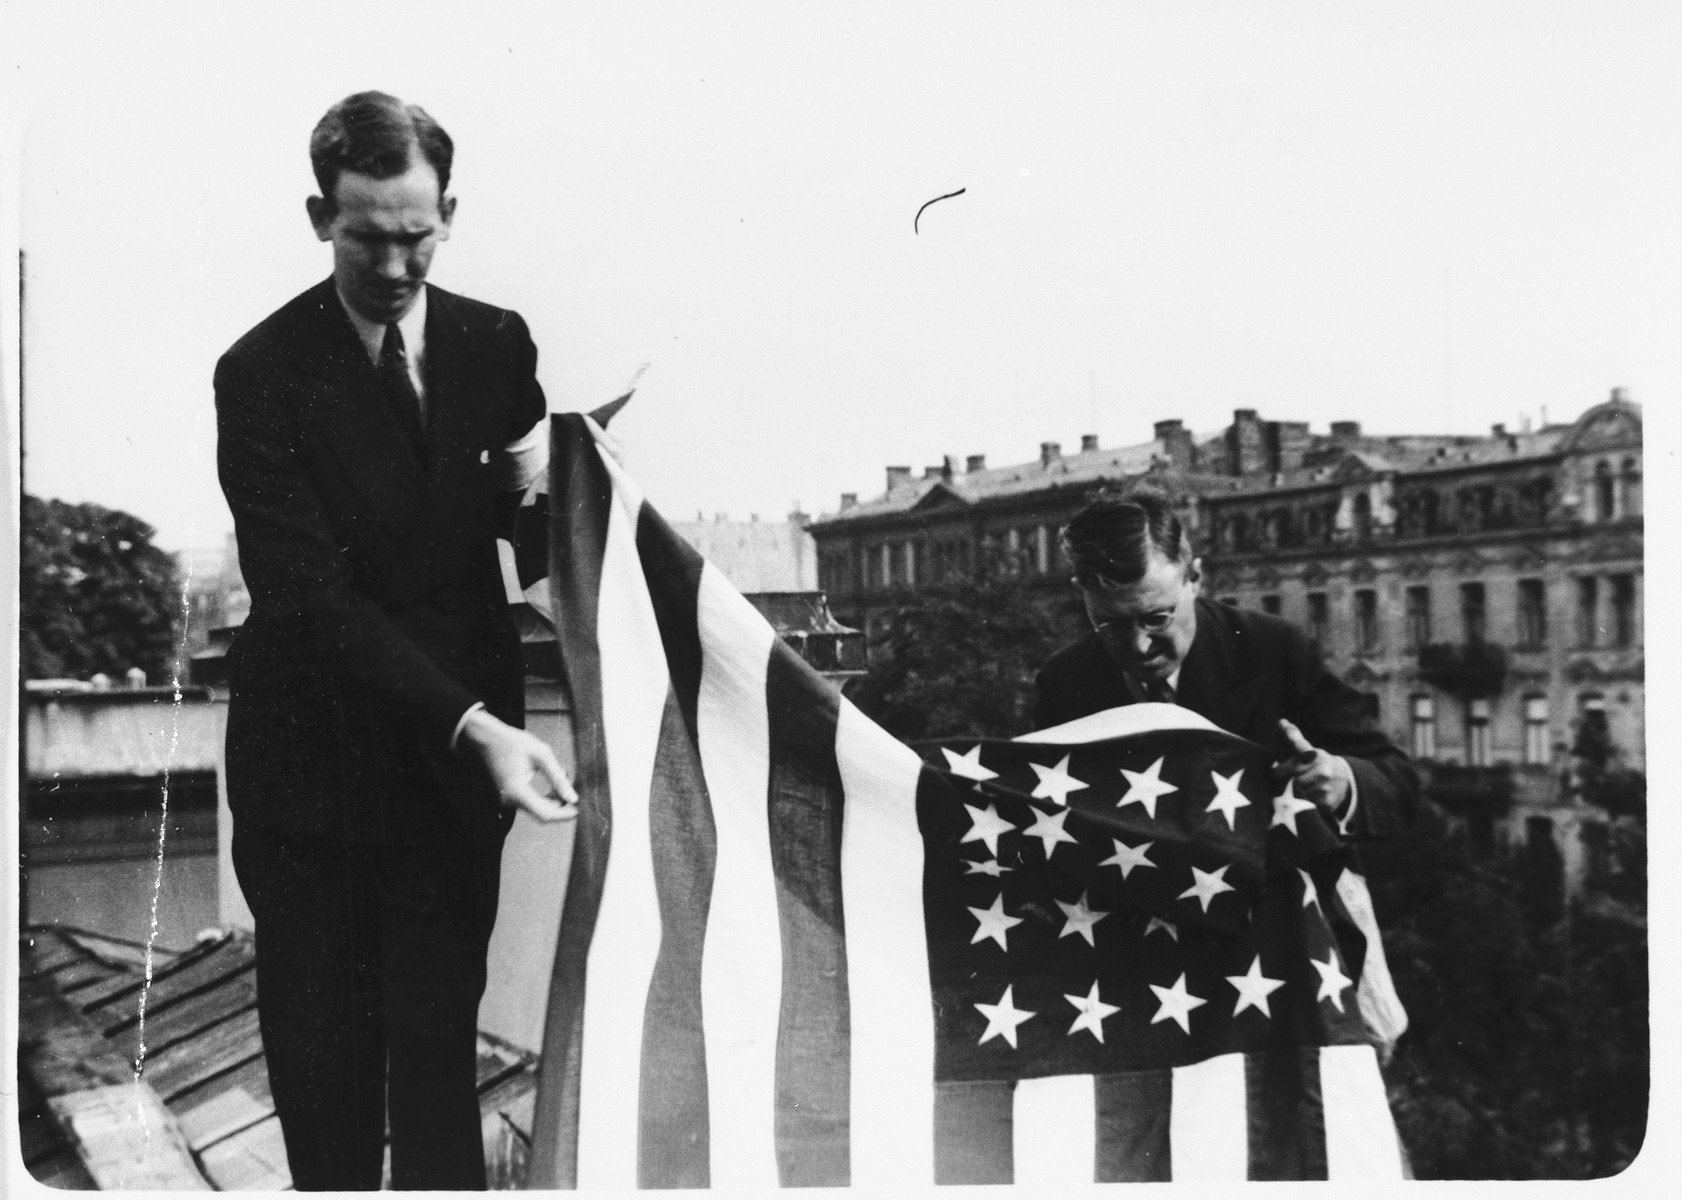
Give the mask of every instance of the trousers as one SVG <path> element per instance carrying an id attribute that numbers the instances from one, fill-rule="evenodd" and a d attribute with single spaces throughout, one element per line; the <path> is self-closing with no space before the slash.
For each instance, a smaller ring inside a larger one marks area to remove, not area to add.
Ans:
<path id="1" fill-rule="evenodd" d="M 437 790 L 421 787 L 402 813 L 392 845 L 374 845 L 279 832 L 235 820 L 232 851 L 236 875 L 254 917 L 259 1022 L 272 1090 L 294 1184 L 298 1190 L 376 1190 L 380 1188 L 388 1116 L 393 1188 L 483 1190 L 486 1176 L 476 1085 L 477 1010 L 486 982 L 486 953 L 497 910 L 500 855 L 474 849 Z"/>

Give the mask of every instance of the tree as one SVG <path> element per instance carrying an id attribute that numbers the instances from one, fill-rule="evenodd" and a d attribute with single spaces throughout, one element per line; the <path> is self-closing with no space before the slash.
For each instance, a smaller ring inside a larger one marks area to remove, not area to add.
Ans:
<path id="1" fill-rule="evenodd" d="M 21 516 L 22 546 L 20 569 L 20 655 L 25 678 L 87 678 L 99 672 L 118 677 L 137 666 L 152 679 L 167 677 L 174 665 L 181 601 L 175 562 L 170 555 L 152 544 L 153 528 L 130 514 L 93 504 L 72 504 L 24 495 Z"/>
<path id="2" fill-rule="evenodd" d="M 1633 817 L 1644 823 L 1646 788 L 1644 774 L 1620 764 L 1621 750 L 1612 740 L 1604 711 L 1589 710 L 1577 720 L 1571 752 L 1575 762 L 1576 786 L 1583 799 L 1616 817 Z"/>
<path id="3" fill-rule="evenodd" d="M 1481 861 L 1473 853 L 1462 828 L 1429 803 L 1415 829 L 1398 839 L 1362 847 L 1397 992 L 1410 1012 L 1410 1027 L 1387 1071 L 1398 1127 L 1420 1179 L 1596 1178 L 1625 1168 L 1642 1145 L 1646 1125 L 1648 1065 L 1646 946 L 1644 921 L 1631 905 L 1606 905 L 1604 882 L 1596 879 L 1550 923 L 1540 924 L 1522 856 Z M 1633 835 L 1614 840 L 1614 877 L 1644 872 L 1644 843 Z"/>
<path id="4" fill-rule="evenodd" d="M 1033 676 L 1053 651 L 1070 638 L 1080 609 L 1077 597 L 1046 599 L 1016 580 L 1010 559 L 999 559 L 972 579 L 934 593 L 906 595 L 898 605 L 872 622 L 869 674 L 851 686 L 849 694 L 857 706 L 895 736 L 905 739 L 969 736 L 1012 737 L 1032 728 Z"/>

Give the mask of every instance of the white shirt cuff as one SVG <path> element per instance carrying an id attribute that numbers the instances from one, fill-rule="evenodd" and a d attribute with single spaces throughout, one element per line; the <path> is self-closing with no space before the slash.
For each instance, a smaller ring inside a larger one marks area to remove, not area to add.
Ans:
<path id="1" fill-rule="evenodd" d="M 1341 836 L 1349 837 L 1349 830 L 1358 802 L 1358 791 L 1355 774 L 1347 760 L 1341 756 L 1333 756 L 1337 768 L 1349 784 L 1349 796 L 1342 815 L 1336 819 Z"/>
<path id="2" fill-rule="evenodd" d="M 549 422 L 546 417 L 537 422 L 527 434 L 498 452 L 493 465 L 495 486 L 502 492 L 522 492 L 541 477 L 547 465 L 549 453 Z"/>
<path id="3" fill-rule="evenodd" d="M 456 724 L 449 742 L 450 751 L 454 752 L 462 732 L 468 720 L 474 713 L 485 710 L 486 705 L 482 702 L 477 702 L 464 712 Z"/>

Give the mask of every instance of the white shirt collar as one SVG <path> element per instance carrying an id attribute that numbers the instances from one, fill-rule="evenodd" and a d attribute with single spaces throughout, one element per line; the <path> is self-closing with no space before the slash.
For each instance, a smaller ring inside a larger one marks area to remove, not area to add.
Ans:
<path id="1" fill-rule="evenodd" d="M 425 335 L 428 289 L 423 285 L 418 291 L 415 302 L 406 314 L 396 322 L 402 334 L 412 376 L 419 391 L 424 377 Z M 385 333 L 384 324 L 370 321 L 357 312 L 339 292 L 340 302 L 363 344 L 372 362 L 377 365 L 381 355 Z"/>

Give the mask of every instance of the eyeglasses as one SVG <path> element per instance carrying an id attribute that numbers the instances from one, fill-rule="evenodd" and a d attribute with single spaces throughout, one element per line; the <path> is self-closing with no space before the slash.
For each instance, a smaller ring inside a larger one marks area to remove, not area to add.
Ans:
<path id="1" fill-rule="evenodd" d="M 1137 616 L 1121 616 L 1093 621 L 1093 627 L 1102 636 L 1126 638 L 1138 631 L 1150 635 L 1163 634 L 1171 628 L 1186 600 L 1194 591 L 1183 581 L 1171 607 Z"/>
<path id="2" fill-rule="evenodd" d="M 1137 618 L 1114 618 L 1094 623 L 1094 629 L 1101 635 L 1124 637 L 1135 629 L 1151 634 L 1159 634 L 1167 631 L 1172 625 L 1178 611 L 1178 604 L 1173 610 L 1148 614 Z"/>

